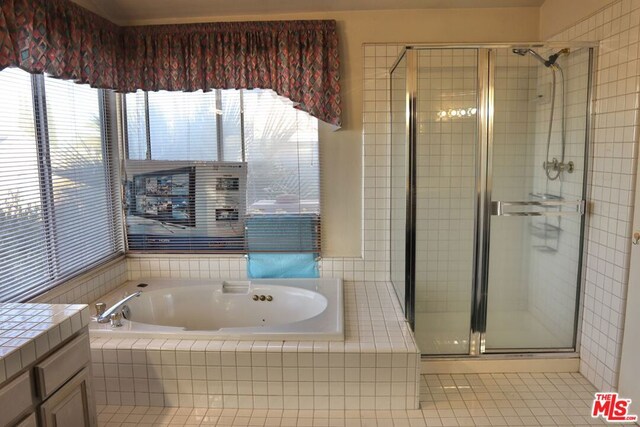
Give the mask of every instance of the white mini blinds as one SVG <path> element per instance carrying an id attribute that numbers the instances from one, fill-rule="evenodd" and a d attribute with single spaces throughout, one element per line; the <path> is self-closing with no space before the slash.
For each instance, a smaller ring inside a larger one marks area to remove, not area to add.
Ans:
<path id="1" fill-rule="evenodd" d="M 318 121 L 307 113 L 297 110 L 291 102 L 269 90 L 247 90 L 219 90 L 208 92 L 136 92 L 124 96 L 124 115 L 126 143 L 125 184 L 128 244 L 129 250 L 176 252 L 314 252 L 320 252 L 320 169 L 318 147 Z"/>
<path id="2" fill-rule="evenodd" d="M 123 251 L 122 233 L 119 224 L 121 216 L 117 207 L 117 191 L 113 191 L 112 184 L 115 180 L 111 160 L 118 157 L 107 142 L 110 135 L 110 123 L 101 91 L 82 85 L 38 75 L 32 75 L 17 69 L 6 69 L 0 73 L 0 92 L 3 96 L 0 105 L 0 272 L 0 302 L 26 300 L 85 270 Z"/>

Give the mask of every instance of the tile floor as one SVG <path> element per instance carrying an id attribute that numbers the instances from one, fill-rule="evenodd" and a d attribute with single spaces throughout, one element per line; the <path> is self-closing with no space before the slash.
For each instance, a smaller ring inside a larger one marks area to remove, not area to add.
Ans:
<path id="1" fill-rule="evenodd" d="M 295 410 L 284 410 L 176 408 L 120 406 L 99 406 L 99 426 L 104 427 L 147 426 L 388 426 L 538 426 L 573 426 L 604 425 L 605 421 L 590 418 L 590 409 L 595 389 L 584 377 L 576 373 L 520 373 L 508 374 L 424 375 L 421 379 L 421 409 L 405 411 Z"/>

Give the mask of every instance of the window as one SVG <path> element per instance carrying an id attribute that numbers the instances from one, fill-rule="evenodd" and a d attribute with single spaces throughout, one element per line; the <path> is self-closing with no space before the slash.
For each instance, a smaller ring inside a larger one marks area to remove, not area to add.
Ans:
<path id="1" fill-rule="evenodd" d="M 213 141 L 217 132 L 217 127 L 215 118 L 216 110 L 216 97 L 214 92 L 204 93 L 200 92 L 197 97 L 190 93 L 176 92 L 156 92 L 144 93 L 140 91 L 126 96 L 127 100 L 129 152 L 129 159 L 180 160 L 206 160 L 213 161 L 218 160 L 216 150 L 211 150 L 209 145 L 204 141 Z"/>
<path id="2" fill-rule="evenodd" d="M 117 224 L 119 217 L 111 185 L 113 178 L 111 157 L 115 154 L 107 143 L 109 123 L 103 111 L 100 92 L 87 86 L 37 75 L 32 76 L 18 69 L 6 69 L 0 73 L 0 91 L 3 95 L 0 111 L 0 269 L 0 302 L 26 300 L 85 270 L 123 251 L 122 237 Z"/>
<path id="3" fill-rule="evenodd" d="M 123 96 L 127 139 L 126 180 L 128 241 L 130 250 L 203 251 L 243 253 L 247 251 L 302 252 L 318 252 L 320 248 L 320 184 L 317 119 L 294 108 L 294 104 L 269 90 L 219 90 L 211 92 L 139 92 Z"/>

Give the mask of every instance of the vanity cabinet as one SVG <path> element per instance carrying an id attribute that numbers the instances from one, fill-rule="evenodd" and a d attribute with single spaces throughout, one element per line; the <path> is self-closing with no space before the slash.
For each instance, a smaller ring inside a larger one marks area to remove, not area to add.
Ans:
<path id="1" fill-rule="evenodd" d="M 85 327 L 81 332 L 33 363 L 15 378 L 0 387 L 0 426 L 39 427 L 97 427 L 96 408 L 91 385 L 91 377 L 89 337 Z"/>

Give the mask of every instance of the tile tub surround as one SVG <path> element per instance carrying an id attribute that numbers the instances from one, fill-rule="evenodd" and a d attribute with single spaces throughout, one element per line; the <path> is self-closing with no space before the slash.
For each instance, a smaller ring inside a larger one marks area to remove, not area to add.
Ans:
<path id="1" fill-rule="evenodd" d="M 117 339 L 93 338 L 91 343 L 95 390 L 98 404 L 121 405 L 218 408 L 352 410 L 395 409 L 414 409 L 418 406 L 420 355 L 410 330 L 402 315 L 391 285 L 385 282 L 344 282 L 345 342 L 180 340 L 148 339 Z"/>
<path id="2" fill-rule="evenodd" d="M 83 304 L 62 304 L 0 303 L 0 385 L 8 380 L 71 336 L 89 324 L 90 318 L 88 307 Z"/>

